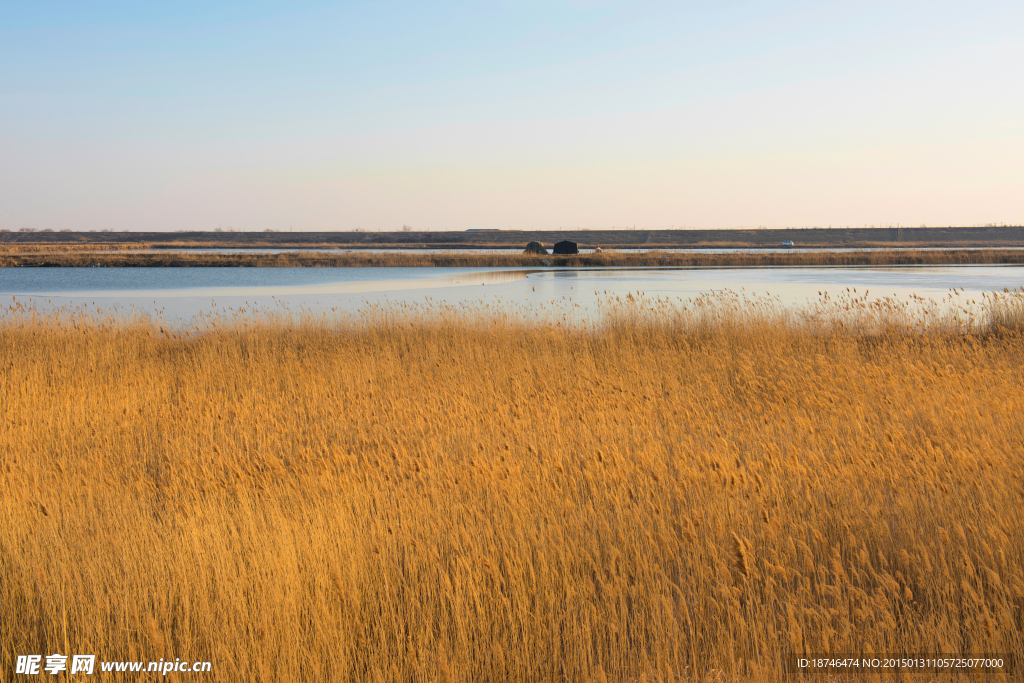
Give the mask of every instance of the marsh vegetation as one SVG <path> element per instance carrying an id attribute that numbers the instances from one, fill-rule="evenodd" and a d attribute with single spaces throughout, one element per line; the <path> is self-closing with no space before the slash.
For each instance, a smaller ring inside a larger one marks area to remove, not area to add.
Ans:
<path id="1" fill-rule="evenodd" d="M 244 311 L 184 330 L 82 310 L 41 314 L 14 304 L 0 318 L 0 668 L 10 673 L 14 653 L 94 652 L 106 659 L 184 658 L 214 662 L 210 681 L 782 681 L 781 660 L 788 652 L 1024 653 L 1024 336 L 1021 295 L 1009 293 L 986 300 L 983 319 L 938 312 L 930 317 L 898 302 L 828 301 L 798 313 L 713 298 L 677 305 L 628 298 L 609 302 L 606 317 L 585 326 L 533 321 L 490 307 L 374 308 L 352 317 L 312 317 Z"/>
<path id="2" fill-rule="evenodd" d="M 230 253 L 193 252 L 172 250 L 151 252 L 125 247 L 111 253 L 91 247 L 66 249 L 46 247 L 38 249 L 20 246 L 0 248 L 0 267 L 454 267 L 683 267 L 862 266 L 1024 264 L 1024 249 L 982 249 L 839 251 L 749 252 L 720 253 L 663 251 L 630 252 L 610 250 L 569 255 L 512 254 L 461 251 L 409 252 L 388 252 L 355 250 Z"/>

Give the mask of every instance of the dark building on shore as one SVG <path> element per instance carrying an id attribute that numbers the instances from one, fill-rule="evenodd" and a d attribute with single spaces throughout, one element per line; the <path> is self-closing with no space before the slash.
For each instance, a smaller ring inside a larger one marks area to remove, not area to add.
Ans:
<path id="1" fill-rule="evenodd" d="M 579 254 L 578 244 L 576 242 L 566 241 L 568 240 L 555 243 L 553 248 L 552 253 L 556 255 L 562 255 Z"/>

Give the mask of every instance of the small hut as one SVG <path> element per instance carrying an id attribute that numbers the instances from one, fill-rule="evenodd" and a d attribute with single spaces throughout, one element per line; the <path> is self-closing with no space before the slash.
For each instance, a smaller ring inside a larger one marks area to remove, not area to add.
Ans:
<path id="1" fill-rule="evenodd" d="M 530 241 L 526 246 L 524 253 L 527 254 L 538 254 L 547 255 L 548 253 L 547 249 L 540 242 L 536 241 Z"/>
<path id="2" fill-rule="evenodd" d="M 565 240 L 554 244 L 553 250 L 553 254 L 562 255 L 579 254 L 578 244 L 577 243 Z"/>

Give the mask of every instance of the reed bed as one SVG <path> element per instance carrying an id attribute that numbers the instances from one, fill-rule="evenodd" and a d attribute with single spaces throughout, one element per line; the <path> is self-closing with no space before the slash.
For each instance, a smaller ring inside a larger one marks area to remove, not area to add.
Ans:
<path id="1" fill-rule="evenodd" d="M 197 253 L 186 251 L 163 251 L 152 253 L 141 253 L 126 249 L 116 253 L 91 252 L 87 250 L 65 251 L 55 249 L 40 254 L 5 250 L 0 250 L 0 267 L 534 267 L 736 267 L 811 266 L 876 266 L 1024 264 L 1024 249 L 1004 249 L 891 250 L 850 252 L 822 251 L 766 252 L 759 253 L 631 252 L 608 251 L 565 256 L 443 251 L 429 253 L 360 251 L 251 253 Z"/>
<path id="2" fill-rule="evenodd" d="M 911 306 L 846 298 L 794 313 L 766 304 L 705 298 L 682 305 L 631 298 L 608 302 L 604 317 L 588 326 L 531 320 L 499 308 L 367 309 L 357 316 L 319 317 L 252 311 L 206 318 L 193 330 L 85 311 L 38 312 L 12 305 L 0 317 L 0 668 L 11 681 L 15 654 L 92 653 L 105 660 L 210 660 L 212 672 L 190 676 L 213 681 L 798 681 L 781 668 L 790 653 L 1024 653 L 1024 306 L 1019 291 L 986 298 L 981 319 L 929 318 Z M 860 674 L 850 680 L 891 680 Z"/>
<path id="3" fill-rule="evenodd" d="M 0 241 L 0 255 L 43 255 L 66 254 L 87 254 L 93 252 L 129 252 L 154 248 L 153 245 L 145 243 L 118 243 L 114 242 L 107 244 L 100 243 L 94 244 L 55 244 L 7 243 Z"/>

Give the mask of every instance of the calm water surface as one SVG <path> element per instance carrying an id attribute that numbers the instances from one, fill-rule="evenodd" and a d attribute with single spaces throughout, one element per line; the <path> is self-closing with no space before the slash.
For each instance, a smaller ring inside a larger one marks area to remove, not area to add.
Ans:
<path id="1" fill-rule="evenodd" d="M 299 248 L 281 247 L 259 248 L 205 248 L 187 249 L 175 247 L 166 249 L 100 250 L 91 253 L 173 253 L 182 252 L 192 254 L 271 254 L 304 252 L 333 254 L 346 253 L 473 254 L 508 254 L 521 255 L 524 248 L 460 249 L 413 248 Z M 987 249 L 982 247 L 827 247 L 775 247 L 742 248 L 694 247 L 652 249 L 643 247 L 612 249 L 615 253 L 644 253 L 655 251 L 662 253 L 724 254 L 731 253 L 816 253 L 824 251 L 846 253 L 893 251 L 941 251 L 953 249 L 960 249 L 969 251 Z M 595 250 L 590 247 L 580 247 L 580 254 L 591 254 Z M 1005 250 L 1024 250 L 1024 247 L 999 247 Z"/>
<path id="2" fill-rule="evenodd" d="M 786 305 L 799 306 L 819 299 L 819 291 L 835 296 L 853 288 L 874 298 L 893 295 L 904 300 L 914 295 L 941 300 L 955 287 L 963 300 L 980 299 L 983 292 L 1024 287 L 1024 266 L 924 266 L 920 267 L 848 267 L 656 269 L 568 268 L 533 269 L 481 268 L 0 268 L 0 294 L 9 304 L 15 301 L 46 309 L 64 306 L 141 311 L 186 324 L 199 313 L 251 307 L 356 311 L 369 304 L 404 303 L 509 303 L 538 308 L 554 302 L 594 306 L 604 297 L 641 293 L 647 297 L 691 298 L 704 294 L 730 290 L 744 295 L 776 297 Z"/>

